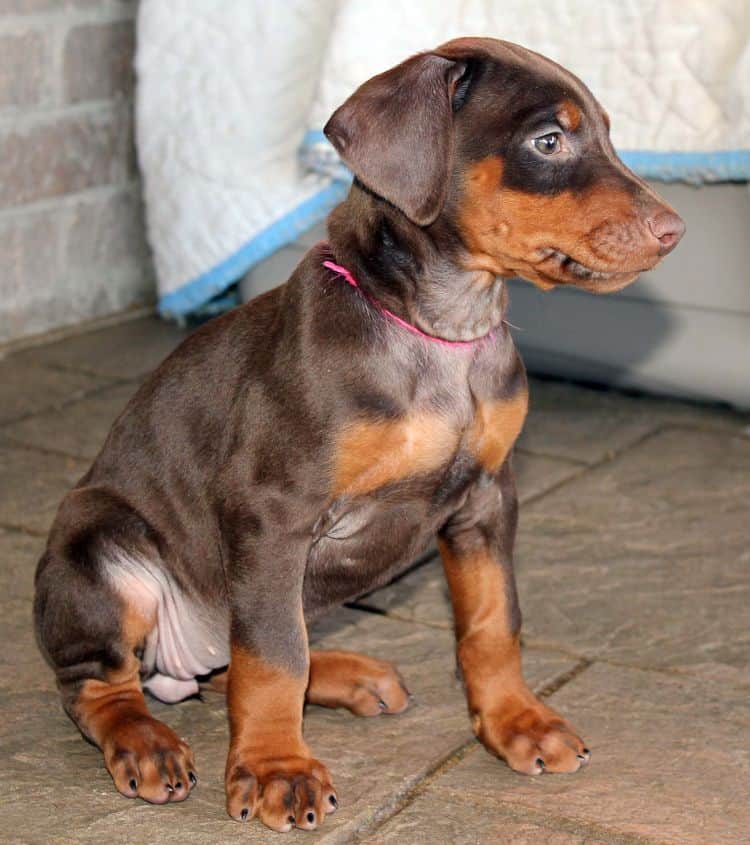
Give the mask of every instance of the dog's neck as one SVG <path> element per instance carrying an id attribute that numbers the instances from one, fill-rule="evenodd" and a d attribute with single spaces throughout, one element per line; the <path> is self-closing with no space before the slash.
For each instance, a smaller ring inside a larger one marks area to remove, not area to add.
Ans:
<path id="1" fill-rule="evenodd" d="M 461 244 L 447 225 L 439 220 L 430 227 L 422 228 L 410 222 L 400 211 L 355 182 L 347 199 L 334 210 L 329 218 L 329 237 L 335 261 L 348 268 L 364 292 L 394 314 L 427 334 L 450 341 L 469 341 L 483 337 L 502 323 L 507 296 L 503 280 L 481 271 L 469 271 L 460 266 Z"/>

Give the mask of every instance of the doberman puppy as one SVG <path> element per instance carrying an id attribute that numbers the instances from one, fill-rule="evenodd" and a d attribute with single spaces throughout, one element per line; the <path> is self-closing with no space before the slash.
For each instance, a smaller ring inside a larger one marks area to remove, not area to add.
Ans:
<path id="1" fill-rule="evenodd" d="M 519 773 L 576 772 L 590 754 L 570 724 L 533 695 L 522 678 L 519 636 L 521 622 L 512 564 L 517 505 L 510 455 L 527 411 L 527 378 L 505 322 L 506 277 L 519 275 L 544 288 L 571 284 L 596 292 L 618 290 L 655 264 L 676 245 L 685 227 L 673 210 L 619 161 L 609 140 L 607 115 L 582 83 L 553 62 L 520 47 L 492 39 L 465 38 L 413 57 L 365 83 L 332 116 L 324 132 L 356 176 L 348 198 L 329 215 L 329 241 L 310 250 L 286 284 L 207 324 L 183 343 L 150 377 L 117 420 L 94 464 L 61 504 L 36 579 L 35 617 L 40 645 L 55 671 L 66 710 L 84 735 L 97 745 L 120 793 L 156 803 L 185 800 L 197 780 L 189 746 L 149 713 L 142 689 L 171 702 L 198 692 L 198 678 L 228 666 L 227 695 L 231 738 L 226 770 L 227 810 L 235 820 L 257 817 L 274 830 L 313 829 L 338 807 L 332 777 L 305 745 L 301 726 L 305 701 L 365 715 L 402 712 L 409 697 L 394 666 L 360 654 L 308 650 L 307 621 L 392 579 L 437 537 L 454 608 L 458 658 L 474 730 L 485 747 Z"/>

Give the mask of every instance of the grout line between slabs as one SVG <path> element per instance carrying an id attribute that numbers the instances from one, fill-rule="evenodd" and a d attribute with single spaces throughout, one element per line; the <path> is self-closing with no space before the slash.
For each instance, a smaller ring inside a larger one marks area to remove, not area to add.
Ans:
<path id="1" fill-rule="evenodd" d="M 77 453 L 70 452 L 52 447 L 38 445 L 27 442 L 11 434 L 0 431 L 3 439 L 2 443 L 14 448 L 22 449 L 28 451 L 34 451 L 42 454 L 66 459 L 84 463 L 92 463 L 94 458 Z"/>
<path id="2" fill-rule="evenodd" d="M 106 373 L 91 367 L 84 365 L 70 364 L 54 362 L 31 362 L 36 366 L 62 373 L 82 375 L 115 381 L 137 381 L 142 379 L 155 369 L 158 364 L 144 373 L 136 374 L 127 378 Z"/>
<path id="3" fill-rule="evenodd" d="M 551 460 L 577 467 L 589 467 L 591 464 L 583 460 L 566 455 L 556 454 L 552 452 L 537 450 L 533 448 L 529 448 L 522 446 L 514 447 L 514 453 L 525 456 L 542 458 Z"/>
<path id="4" fill-rule="evenodd" d="M 34 349 L 40 349 L 53 344 L 75 339 L 103 329 L 110 328 L 152 316 L 156 314 L 156 306 L 152 304 L 145 304 L 120 311 L 103 317 L 93 318 L 82 323 L 64 326 L 44 332 L 23 337 L 0 344 L 0 361 L 7 360 L 17 353 L 23 352 Z M 86 196 L 99 192 L 98 187 L 84 192 Z M 79 198 L 82 194 L 70 195 Z M 124 186 L 114 186 L 118 190 Z M 104 186 L 109 188 L 113 186 Z"/>
<path id="5" fill-rule="evenodd" d="M 585 837 L 581 842 L 590 843 L 589 836 L 595 836 L 598 841 L 603 841 L 610 845 L 668 845 L 668 841 L 610 828 L 596 821 L 555 814 L 521 803 L 511 803 L 507 800 L 497 801 L 484 800 L 480 797 L 463 795 L 462 801 L 476 808 L 487 809 L 508 821 L 518 823 L 530 823 L 540 828 L 540 834 L 564 832 Z M 436 785 L 438 792 L 449 791 L 444 787 Z"/>
<path id="6" fill-rule="evenodd" d="M 49 533 L 49 530 L 41 531 L 24 526 L 11 523 L 0 522 L 0 530 L 10 533 L 19 534 L 37 539 L 46 539 Z"/>
<path id="7" fill-rule="evenodd" d="M 669 426 L 659 422 L 652 428 L 648 430 L 627 444 L 616 450 L 607 451 L 601 458 L 589 464 L 582 465 L 580 471 L 572 474 L 551 485 L 543 491 L 531 495 L 520 501 L 521 506 L 526 506 L 536 503 L 546 496 L 560 489 L 564 486 L 583 477 L 587 473 L 613 462 L 626 454 L 633 449 L 666 430 Z"/>
<path id="8" fill-rule="evenodd" d="M 696 421 L 694 424 L 687 421 L 670 421 L 663 426 L 664 430 L 674 430 L 686 432 L 722 435 L 728 438 L 748 440 L 750 437 L 750 425 L 742 429 L 723 428 L 718 426 L 702 425 Z"/>
<path id="9" fill-rule="evenodd" d="M 6 428 L 55 411 L 61 411 L 79 402 L 95 397 L 99 394 L 114 388 L 130 385 L 136 387 L 140 382 L 140 377 L 125 378 L 84 372 L 80 370 L 72 370 L 54 365 L 49 366 L 36 364 L 34 366 L 58 372 L 72 372 L 89 376 L 94 375 L 106 381 L 90 388 L 77 391 L 65 398 L 37 410 L 7 420 L 0 423 L 0 434 Z M 28 447 L 35 448 L 44 451 L 41 447 Z M 8 437 L 7 433 L 2 436 Z"/>

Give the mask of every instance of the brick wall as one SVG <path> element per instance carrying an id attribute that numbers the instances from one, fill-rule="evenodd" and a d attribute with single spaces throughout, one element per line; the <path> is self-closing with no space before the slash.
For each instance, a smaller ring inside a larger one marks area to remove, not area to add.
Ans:
<path id="1" fill-rule="evenodd" d="M 136 0 L 0 0 L 0 343 L 154 301 L 153 273 L 145 240 L 133 138 L 133 55 Z"/>

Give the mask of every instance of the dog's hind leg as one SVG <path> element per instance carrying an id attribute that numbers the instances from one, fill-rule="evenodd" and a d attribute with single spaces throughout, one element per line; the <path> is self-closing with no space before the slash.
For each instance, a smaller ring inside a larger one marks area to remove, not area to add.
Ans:
<path id="1" fill-rule="evenodd" d="M 306 697 L 308 703 L 334 708 L 346 708 L 356 715 L 365 716 L 402 713 L 409 706 L 410 694 L 396 668 L 390 663 L 353 652 L 341 651 L 312 651 L 310 655 L 310 674 Z"/>
<path id="2" fill-rule="evenodd" d="M 185 800 L 196 781 L 195 767 L 191 750 L 171 729 L 151 716 L 142 691 L 140 679 L 141 658 L 148 636 L 156 622 L 155 608 L 146 596 L 127 596 L 118 591 L 107 576 L 107 550 L 113 544 L 143 543 L 147 532 L 139 517 L 123 502 L 105 491 L 85 488 L 72 491 L 63 502 L 48 548 L 38 567 L 36 579 L 35 622 L 40 647 L 55 670 L 64 708 L 84 735 L 102 749 L 105 764 L 119 792 L 128 797 L 141 797 L 154 804 Z"/>

